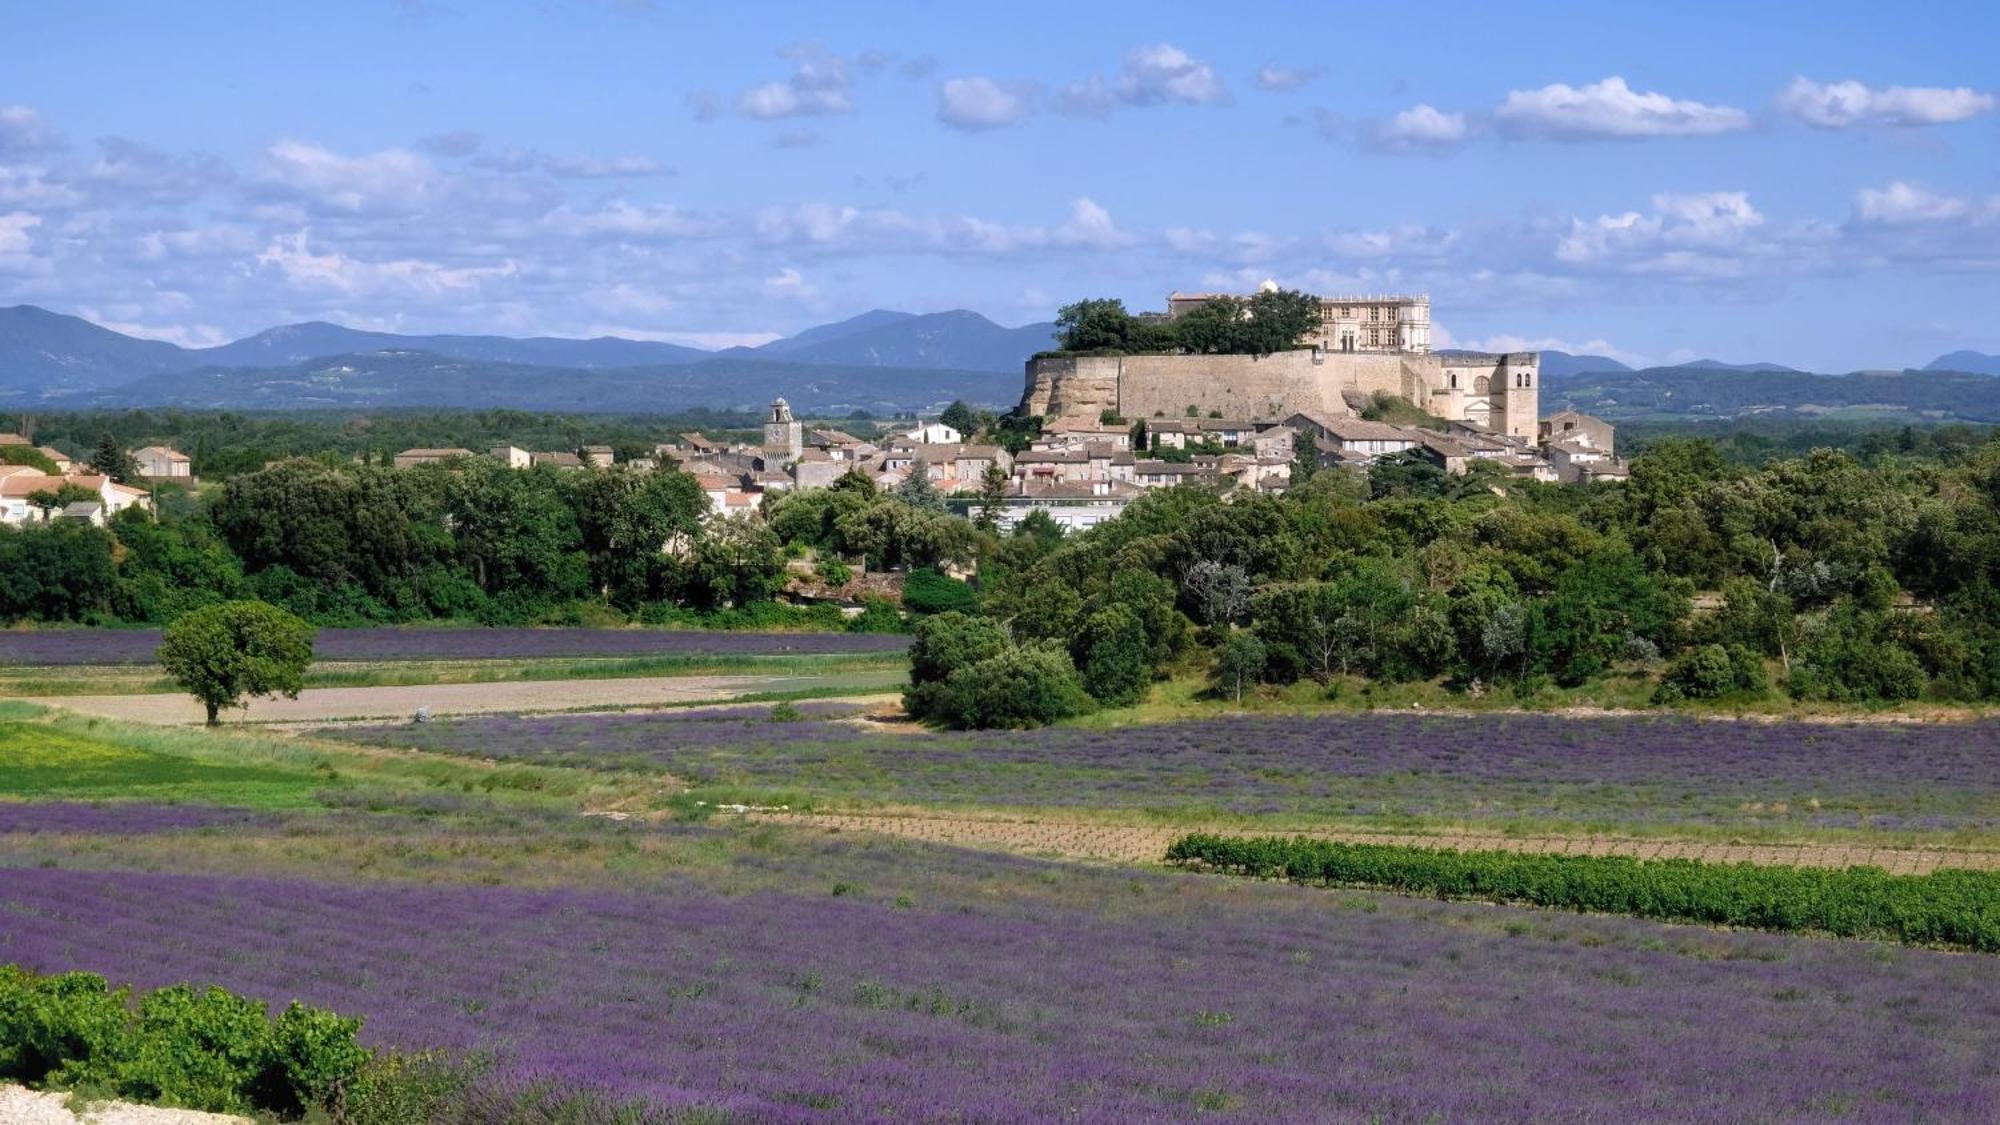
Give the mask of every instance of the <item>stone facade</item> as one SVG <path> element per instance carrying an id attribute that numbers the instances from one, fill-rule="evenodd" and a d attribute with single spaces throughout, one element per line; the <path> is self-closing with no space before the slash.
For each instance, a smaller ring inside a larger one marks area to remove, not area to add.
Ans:
<path id="1" fill-rule="evenodd" d="M 1470 422 L 1531 441 L 1536 435 L 1539 377 L 1537 353 L 1477 354 L 1460 353 L 1342 352 L 1313 348 L 1259 355 L 1054 356 L 1028 361 L 1021 410 L 1050 419 L 1096 419 L 1107 411 L 1125 419 L 1174 419 L 1218 413 L 1229 418 L 1278 419 L 1301 413 L 1352 416 L 1352 404 L 1379 394 L 1401 397 L 1446 420 Z"/>
<path id="2" fill-rule="evenodd" d="M 766 459 L 776 465 L 788 464 L 798 459 L 803 449 L 803 424 L 795 419 L 785 398 L 775 399 L 763 430 L 763 451 Z"/>

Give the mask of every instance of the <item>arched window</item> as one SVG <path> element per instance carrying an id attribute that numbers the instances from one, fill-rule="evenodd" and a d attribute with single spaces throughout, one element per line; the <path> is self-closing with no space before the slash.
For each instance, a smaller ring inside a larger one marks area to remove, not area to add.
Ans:
<path id="1" fill-rule="evenodd" d="M 1484 376 L 1480 376 L 1475 379 L 1473 389 L 1475 394 L 1480 395 L 1486 395 L 1490 393 L 1490 381 L 1488 377 Z"/>

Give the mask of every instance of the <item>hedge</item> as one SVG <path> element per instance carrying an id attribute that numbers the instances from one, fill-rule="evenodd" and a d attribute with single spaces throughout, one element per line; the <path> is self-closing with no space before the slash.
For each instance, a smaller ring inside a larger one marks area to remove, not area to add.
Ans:
<path id="1" fill-rule="evenodd" d="M 0 965 L 0 1079 L 34 1086 L 105 1091 L 130 1100 L 231 1114 L 264 1113 L 290 1118 L 329 1106 L 369 1065 L 374 1053 L 355 1042 L 361 1021 L 294 1003 L 273 1020 L 263 1004 L 214 987 L 200 992 L 184 984 L 158 989 L 134 1000 L 128 988 L 111 989 L 103 977 L 88 973 L 34 974 L 13 965 Z"/>
<path id="2" fill-rule="evenodd" d="M 1892 875 L 1873 867 L 1850 867 L 1845 870 L 1603 856 L 1540 855 L 1264 837 L 1250 838 L 1198 833 L 1179 838 L 1167 851 L 1168 862 L 1257 877 L 1284 878 L 1298 883 L 1375 887 L 1442 898 L 1472 899 L 1665 920 L 1790 932 L 1804 931 L 2000 952 L 2000 873 L 1948 869 L 1921 876 Z"/>

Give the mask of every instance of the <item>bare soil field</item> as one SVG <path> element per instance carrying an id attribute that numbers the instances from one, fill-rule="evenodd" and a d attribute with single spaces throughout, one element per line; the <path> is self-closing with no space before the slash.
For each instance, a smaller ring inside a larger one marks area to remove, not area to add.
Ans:
<path id="1" fill-rule="evenodd" d="M 297 699 L 257 699 L 247 709 L 224 712 L 224 724 L 326 724 L 343 720 L 408 718 L 421 706 L 438 715 L 540 712 L 661 706 L 726 700 L 752 693 L 804 690 L 821 682 L 815 677 L 747 676 L 677 676 L 595 680 L 579 679 L 409 686 L 319 688 L 303 691 Z M 205 721 L 202 707 L 188 695 L 111 695 L 46 696 L 26 700 L 83 714 L 156 725 L 195 725 Z"/>
<path id="2" fill-rule="evenodd" d="M 1895 848 L 1860 845 L 1790 844 L 1738 844 L 1688 840 L 1626 839 L 1611 837 L 1532 837 L 1470 833 L 1424 835 L 1353 832 L 1281 833 L 1343 842 L 1422 846 L 1544 854 L 1621 855 L 1644 859 L 1682 858 L 1710 862 L 1843 868 L 1856 865 L 1876 866 L 1897 874 L 1922 874 L 1945 867 L 2000 871 L 2000 853 L 1942 848 Z M 1159 863 L 1171 842 L 1192 829 L 1169 826 L 1139 826 L 977 817 L 769 813 L 752 813 L 745 819 L 819 828 L 832 832 L 874 832 L 970 848 L 1116 863 Z"/>

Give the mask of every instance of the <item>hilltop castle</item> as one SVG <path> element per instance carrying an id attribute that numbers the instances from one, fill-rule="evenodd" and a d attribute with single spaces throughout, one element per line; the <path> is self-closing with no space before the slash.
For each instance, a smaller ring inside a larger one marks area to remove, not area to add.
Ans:
<path id="1" fill-rule="evenodd" d="M 1264 355 L 1070 355 L 1031 359 L 1027 365 L 1022 412 L 1050 418 L 1096 418 L 1106 412 L 1130 419 L 1185 417 L 1189 412 L 1235 418 L 1284 418 L 1300 412 L 1351 417 L 1376 394 L 1399 396 L 1446 420 L 1473 423 L 1510 436 L 1534 440 L 1538 421 L 1539 353 L 1432 353 L 1428 295 L 1321 297 L 1322 327 L 1293 350 Z M 1218 297 L 1218 293 L 1169 294 L 1165 319 L 1172 320 Z"/>

